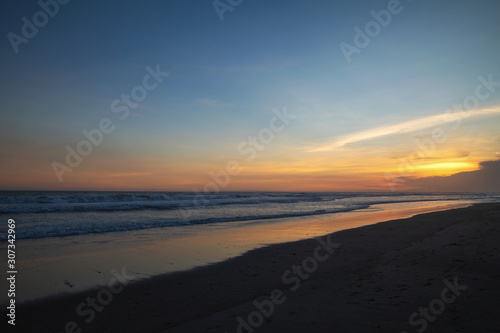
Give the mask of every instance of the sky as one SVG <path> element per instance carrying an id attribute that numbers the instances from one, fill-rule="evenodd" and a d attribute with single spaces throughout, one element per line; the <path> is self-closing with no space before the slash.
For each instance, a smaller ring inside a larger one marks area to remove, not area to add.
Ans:
<path id="1" fill-rule="evenodd" d="M 6 0 L 1 3 L 0 86 L 0 190 L 27 190 L 296 191 L 500 191 L 500 187 L 483 179 L 498 179 L 500 152 L 500 2 L 493 0 L 404 0 L 400 1 L 264 0 L 73 1 L 61 0 L 22 1 Z"/>

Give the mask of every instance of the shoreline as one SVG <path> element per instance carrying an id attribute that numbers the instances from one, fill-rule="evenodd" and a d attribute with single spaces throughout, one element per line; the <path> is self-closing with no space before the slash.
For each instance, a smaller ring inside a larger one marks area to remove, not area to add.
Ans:
<path id="1" fill-rule="evenodd" d="M 270 220 L 261 220 L 226 223 L 218 223 L 133 231 L 29 240 L 19 240 L 17 244 L 24 252 L 18 263 L 23 269 L 23 274 L 17 277 L 21 292 L 17 296 L 17 302 L 21 304 L 49 296 L 61 294 L 71 294 L 92 289 L 107 284 L 114 276 L 112 272 L 124 268 L 139 279 L 148 279 L 152 277 L 209 265 L 242 255 L 248 251 L 273 244 L 284 243 L 328 234 L 337 231 L 390 220 L 405 218 L 418 214 L 470 205 L 470 203 L 451 201 L 423 201 L 373 205 L 369 208 L 340 213 Z"/>
<path id="2" fill-rule="evenodd" d="M 413 330 L 408 323 L 409 315 L 439 296 L 444 280 L 458 278 L 460 282 L 466 283 L 470 291 L 450 306 L 454 309 L 443 313 L 429 331 L 452 332 L 445 327 L 481 327 L 489 329 L 500 322 L 492 320 L 500 290 L 495 282 L 500 281 L 499 258 L 499 235 L 500 203 L 484 203 L 465 208 L 441 211 L 344 230 L 329 234 L 340 247 L 324 262 L 317 262 L 318 266 L 294 291 L 289 290 L 292 283 L 284 283 L 282 274 L 314 254 L 318 241 L 313 239 L 270 245 L 247 252 L 241 256 L 207 266 L 151 278 L 126 285 L 100 311 L 94 311 L 95 317 L 87 324 L 84 319 L 90 319 L 89 307 L 79 308 L 88 311 L 86 315 L 79 316 L 75 310 L 89 297 L 100 296 L 105 301 L 103 288 L 66 296 L 53 297 L 18 306 L 18 327 L 21 331 L 50 330 L 61 332 L 71 320 L 83 331 L 103 332 L 109 330 L 125 332 L 236 332 L 242 317 L 248 323 L 249 315 L 256 311 L 256 304 L 263 304 L 270 299 L 276 300 L 272 315 L 265 317 L 260 325 L 250 328 L 264 332 L 278 331 L 301 332 L 316 326 L 315 331 L 357 331 L 384 332 L 390 330 L 397 332 Z M 283 290 L 282 298 L 271 292 L 275 290 Z M 492 319 L 484 321 L 489 312 Z M 457 312 L 468 320 L 457 317 Z"/>

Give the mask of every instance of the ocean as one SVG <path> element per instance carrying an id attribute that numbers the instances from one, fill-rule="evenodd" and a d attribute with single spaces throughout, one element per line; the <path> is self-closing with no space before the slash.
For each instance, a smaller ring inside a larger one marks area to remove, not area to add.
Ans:
<path id="1" fill-rule="evenodd" d="M 0 191 L 0 217 L 16 220 L 16 239 L 32 239 L 106 233 L 207 224 L 279 219 L 290 217 L 322 215 L 366 209 L 377 204 L 383 204 L 437 201 L 472 202 L 491 202 L 500 200 L 500 194 L 442 193 L 437 194 L 415 193 L 353 193 L 331 192 L 224 192 L 211 194 L 188 192 L 135 192 L 55 191 Z M 0 240 L 7 240 L 7 223 L 3 223 L 0 228 Z"/>

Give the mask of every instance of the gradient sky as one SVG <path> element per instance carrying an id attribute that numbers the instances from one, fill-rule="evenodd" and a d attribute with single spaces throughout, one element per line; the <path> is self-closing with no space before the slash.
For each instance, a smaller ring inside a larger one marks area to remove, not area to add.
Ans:
<path id="1" fill-rule="evenodd" d="M 59 12 L 15 53 L 7 34 L 22 35 L 23 17 L 33 22 L 33 15 L 42 9 L 36 1 L 2 1 L 0 25 L 2 32 L 0 90 L 0 189 L 192 190 L 213 182 L 210 172 L 221 173 L 230 160 L 239 163 L 238 173 L 220 190 L 248 190 L 351 191 L 405 189 L 429 190 L 424 177 L 445 177 L 481 169 L 482 162 L 500 159 L 500 3 L 494 0 L 401 1 L 399 13 L 347 62 L 340 47 L 342 42 L 354 45 L 355 27 L 362 29 L 374 19 L 369 12 L 388 9 L 388 1 L 276 0 L 246 0 L 226 13 L 222 22 L 211 1 L 189 0 L 153 1 L 72 1 L 59 7 Z M 66 146 L 74 148 L 85 138 L 81 131 L 96 129 L 103 118 L 110 118 L 116 130 L 103 136 L 102 143 L 59 181 L 52 162 L 65 164 Z M 112 102 L 142 83 L 147 69 L 157 67 L 169 73 L 123 121 L 111 108 Z M 296 117 L 257 150 L 253 160 L 248 152 L 248 137 L 269 132 L 270 120 L 285 109 Z M 481 82 L 478 76 L 499 84 L 478 89 L 484 98 L 464 112 L 450 113 L 454 105 L 472 101 Z"/>

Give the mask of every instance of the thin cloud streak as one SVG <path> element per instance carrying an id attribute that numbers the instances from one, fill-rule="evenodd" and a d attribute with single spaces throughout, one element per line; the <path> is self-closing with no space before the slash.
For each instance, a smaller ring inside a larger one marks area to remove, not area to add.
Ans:
<path id="1" fill-rule="evenodd" d="M 488 115 L 500 113 L 500 107 L 495 108 L 491 108 L 467 111 L 441 114 L 408 121 L 392 125 L 379 127 L 363 131 L 353 133 L 343 136 L 338 137 L 331 142 L 319 147 L 309 149 L 308 152 L 316 152 L 331 151 L 342 147 L 347 144 L 361 141 L 368 140 L 390 135 L 406 133 L 427 128 L 445 123 L 456 122 L 462 119 L 467 118 L 484 115 Z"/>

